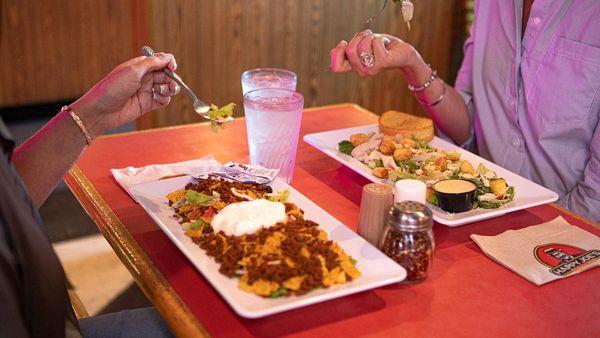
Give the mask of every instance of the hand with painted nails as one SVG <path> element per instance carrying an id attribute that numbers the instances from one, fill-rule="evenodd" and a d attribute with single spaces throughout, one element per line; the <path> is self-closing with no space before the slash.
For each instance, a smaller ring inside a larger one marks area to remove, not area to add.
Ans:
<path id="1" fill-rule="evenodd" d="M 410 45 L 398 38 L 387 34 L 374 34 L 369 29 L 356 34 L 350 42 L 342 41 L 334 48 L 330 51 L 331 63 L 331 69 L 335 72 L 348 72 L 352 71 L 356 73 L 360 76 L 371 76 L 379 74 L 383 70 L 393 68 L 401 69 L 406 67 L 410 67 L 415 61 L 420 59 L 418 52 Z"/>
<path id="2" fill-rule="evenodd" d="M 167 106 L 170 102 L 172 96 L 176 95 L 180 90 L 179 86 L 162 71 L 165 67 L 173 71 L 177 68 L 176 61 L 173 55 L 164 53 L 158 53 L 152 57 L 140 56 L 125 62 L 118 66 L 73 104 L 70 107 L 80 116 L 93 132 L 97 136 L 108 130 L 118 127 L 134 120 L 147 112 Z"/>

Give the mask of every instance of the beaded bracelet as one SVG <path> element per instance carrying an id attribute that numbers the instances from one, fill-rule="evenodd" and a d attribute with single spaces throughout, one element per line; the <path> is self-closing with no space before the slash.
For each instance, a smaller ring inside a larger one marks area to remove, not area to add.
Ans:
<path id="1" fill-rule="evenodd" d="M 408 85 L 408 89 L 413 92 L 420 92 L 425 90 L 430 87 L 435 79 L 438 79 L 437 72 L 436 70 L 432 70 L 432 73 L 428 80 L 421 86 L 419 87 L 415 87 L 410 84 Z M 427 65 L 431 68 L 429 64 Z"/>

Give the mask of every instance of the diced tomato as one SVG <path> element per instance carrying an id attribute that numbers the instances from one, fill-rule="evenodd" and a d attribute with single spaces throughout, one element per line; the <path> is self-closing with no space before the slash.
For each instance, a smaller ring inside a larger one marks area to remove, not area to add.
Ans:
<path id="1" fill-rule="evenodd" d="M 208 217 L 212 218 L 216 213 L 215 209 L 212 207 L 210 207 L 206 209 L 202 215 L 204 217 Z"/>

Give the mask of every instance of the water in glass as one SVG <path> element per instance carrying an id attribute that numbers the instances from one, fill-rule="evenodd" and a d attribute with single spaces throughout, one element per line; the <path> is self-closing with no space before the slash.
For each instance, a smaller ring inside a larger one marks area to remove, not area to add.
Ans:
<path id="1" fill-rule="evenodd" d="M 242 74 L 241 80 L 242 84 L 243 95 L 253 90 L 265 88 L 281 88 L 296 91 L 297 79 L 296 74 L 288 70 L 272 68 L 259 68 L 246 71 Z"/>
<path id="2" fill-rule="evenodd" d="M 257 164 L 267 168 L 276 168 L 280 170 L 279 176 L 289 184 L 293 176 L 304 99 L 301 94 L 288 89 L 266 88 L 248 92 L 244 97 L 244 103 L 250 158 L 251 164 Z"/>

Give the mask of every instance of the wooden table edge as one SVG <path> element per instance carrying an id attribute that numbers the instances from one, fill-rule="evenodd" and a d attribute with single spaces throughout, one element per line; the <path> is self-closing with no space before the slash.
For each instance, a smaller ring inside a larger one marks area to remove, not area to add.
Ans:
<path id="1" fill-rule="evenodd" d="M 600 224 L 594 222 L 584 217 L 577 214 L 572 211 L 565 208 L 555 203 L 551 203 L 550 205 L 555 208 L 562 212 L 563 212 L 574 218 L 587 224 L 597 229 L 600 229 Z"/>
<path id="2" fill-rule="evenodd" d="M 200 336 L 206 337 L 210 336 L 206 330 L 185 304 L 158 270 L 150 259 L 140 247 L 113 211 L 100 195 L 79 167 L 75 164 L 65 177 L 65 182 L 73 193 L 86 212 L 90 216 L 122 262 L 127 268 L 138 285 L 154 305 L 166 321 L 175 335 L 179 337 Z"/>

